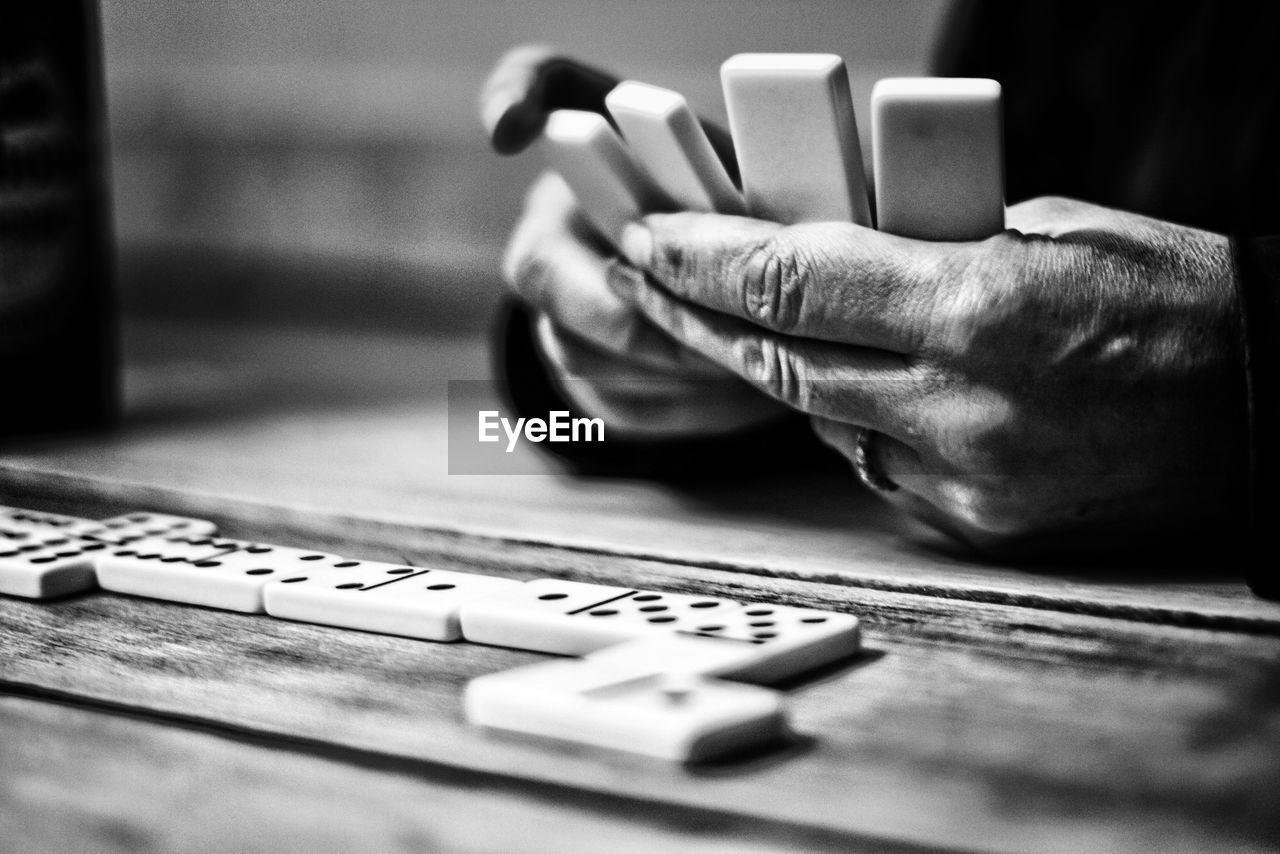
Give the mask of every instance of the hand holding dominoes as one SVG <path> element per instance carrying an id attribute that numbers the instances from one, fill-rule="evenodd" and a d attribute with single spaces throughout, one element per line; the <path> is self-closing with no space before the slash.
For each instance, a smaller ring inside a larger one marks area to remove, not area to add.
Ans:
<path id="1" fill-rule="evenodd" d="M 0 507 L 0 594 L 42 599 L 100 588 L 115 592 L 312 623 L 440 642 L 469 641 L 585 658 L 551 662 L 478 678 L 468 687 L 464 702 L 468 719 L 479 725 L 684 761 L 699 760 L 775 741 L 785 730 L 785 713 L 779 692 L 723 680 L 772 683 L 857 653 L 860 641 L 858 620 L 849 614 L 550 579 L 527 581 L 356 559 L 316 551 L 224 538 L 209 521 L 151 513 L 136 513 L 101 521 Z"/>
<path id="2" fill-rule="evenodd" d="M 1125 531 L 1123 549 L 1175 551 L 1239 531 L 1239 483 L 1244 482 L 1243 414 L 1230 244 L 1222 235 L 1072 200 L 1043 197 L 1004 209 L 1000 89 L 994 81 L 924 78 L 881 80 L 872 95 L 871 125 L 878 229 L 870 228 L 856 134 L 842 64 L 830 55 L 758 54 L 730 58 L 721 71 L 748 219 L 707 204 L 649 207 L 633 188 L 630 208 L 646 215 L 600 227 L 627 260 L 609 269 L 608 288 L 680 347 L 706 357 L 775 400 L 810 415 L 817 433 L 865 473 L 864 479 L 902 508 L 992 554 L 1083 557 L 1115 553 L 1115 531 Z M 627 123 L 617 141 L 649 183 L 696 171 L 687 139 L 628 147 Z M 537 285 L 544 302 L 554 303 L 558 281 L 546 274 Z M 522 253 L 539 251 L 533 241 L 512 246 L 517 291 Z M 578 177 L 573 188 L 590 219 L 592 190 Z M 644 113 L 614 90 L 603 101 Z M 648 136 L 660 133 L 660 115 L 649 116 Z M 546 324 L 562 324 L 573 312 L 563 311 Z"/>
<path id="3" fill-rule="evenodd" d="M 750 215 L 785 222 L 827 218 L 871 224 L 858 136 L 843 63 L 832 55 L 742 55 L 725 63 L 724 82 L 734 137 L 698 119 L 680 94 L 634 81 L 623 81 L 538 47 L 514 50 L 498 64 L 482 98 L 482 111 L 496 148 L 509 153 L 537 144 L 559 175 L 546 176 L 534 187 L 507 253 L 505 277 L 538 315 L 536 337 L 562 388 L 579 408 L 606 419 L 618 431 L 647 436 L 724 434 L 780 417 L 786 411 L 692 349 L 672 342 L 611 291 L 609 278 L 629 275 L 600 245 L 599 234 L 616 243 L 625 225 L 652 211 L 688 210 Z M 998 147 L 944 133 L 936 148 L 980 153 L 999 167 Z M 961 213 L 970 195 L 960 192 L 951 211 Z M 928 163 L 931 152 L 919 149 L 909 159 Z M 917 183 L 907 189 L 920 198 L 930 189 Z M 995 217 L 1001 216 L 998 180 Z"/>
<path id="4" fill-rule="evenodd" d="M 608 277 L 621 269 L 613 255 L 600 246 L 599 229 L 619 229 L 656 200 L 667 210 L 700 196 L 727 211 L 742 203 L 726 167 L 710 177 L 685 161 L 673 162 L 672 174 L 656 177 L 641 171 L 601 114 L 605 94 L 594 71 L 582 70 L 579 84 L 572 64 L 556 63 L 556 81 L 569 89 L 556 103 L 572 102 L 583 109 L 550 120 L 538 95 L 550 85 L 532 68 L 511 69 L 519 54 L 496 72 L 497 105 L 507 105 L 506 111 L 495 109 L 495 143 L 505 146 L 527 145 L 538 138 L 547 155 L 580 185 L 579 195 L 590 198 L 594 217 L 586 220 L 580 203 L 559 173 L 546 173 L 528 192 L 525 211 L 508 245 L 503 274 L 534 313 L 540 350 L 556 371 L 561 389 L 579 409 L 608 420 L 612 430 L 651 437 L 727 433 L 784 414 L 782 409 L 697 352 L 672 341 L 609 290 Z M 634 121 L 653 132 L 635 131 L 634 136 L 658 147 L 681 146 L 700 167 L 718 162 L 715 133 L 703 138 L 691 113 L 677 104 L 662 119 L 646 124 L 642 114 Z M 519 98 L 510 91 L 512 79 L 525 85 Z M 595 93 L 595 108 L 590 99 L 571 100 L 585 92 Z M 653 419 L 654 410 L 665 412 L 663 419 Z"/>

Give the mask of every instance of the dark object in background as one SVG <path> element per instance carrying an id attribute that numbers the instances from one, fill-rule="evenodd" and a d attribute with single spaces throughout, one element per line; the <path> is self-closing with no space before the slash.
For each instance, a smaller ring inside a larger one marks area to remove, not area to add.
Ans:
<path id="1" fill-rule="evenodd" d="M 106 147 L 100 21 L 95 0 L 51 3 L 5 3 L 0 10 L 0 379 L 0 436 L 93 428 L 111 423 L 118 408 L 118 367 Z"/>

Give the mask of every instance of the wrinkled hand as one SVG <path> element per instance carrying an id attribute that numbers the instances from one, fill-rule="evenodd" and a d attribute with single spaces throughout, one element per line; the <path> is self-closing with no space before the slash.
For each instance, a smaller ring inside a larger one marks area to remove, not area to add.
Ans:
<path id="1" fill-rule="evenodd" d="M 566 395 L 585 412 L 605 418 L 612 429 L 634 437 L 667 437 L 724 433 L 778 417 L 785 410 L 730 372 L 659 332 L 631 305 L 619 299 L 608 287 L 609 269 L 618 263 L 615 250 L 587 224 L 565 182 L 550 172 L 534 184 L 508 246 L 503 271 L 507 283 L 537 314 L 537 341 Z M 497 64 L 482 95 L 481 114 L 498 151 L 517 152 L 534 142 L 550 110 L 568 108 L 604 112 L 604 97 L 618 79 L 537 46 L 513 50 Z M 728 137 L 718 130 L 712 134 L 722 152 Z"/>
<path id="2" fill-rule="evenodd" d="M 849 224 L 824 223 L 784 227 L 752 219 L 692 213 L 651 215 L 622 238 L 629 262 L 611 270 L 613 290 L 673 338 L 705 355 L 779 401 L 810 414 L 818 435 L 852 460 L 860 428 L 873 429 L 872 463 L 900 487 L 883 494 L 900 506 L 991 553 L 1044 556 L 1151 549 L 1222 534 L 1237 516 L 1246 463 L 1243 370 L 1229 244 L 1222 236 L 1067 199 L 1041 198 L 1010 208 L 1007 231 L 976 243 L 930 243 L 901 238 Z"/>
<path id="3" fill-rule="evenodd" d="M 537 341 L 566 395 L 585 412 L 605 418 L 611 429 L 632 437 L 670 437 L 724 433 L 765 421 L 785 412 L 785 408 L 758 392 L 736 375 L 664 334 L 609 288 L 610 270 L 622 263 L 602 241 L 581 214 L 567 185 L 555 173 L 547 173 L 531 188 L 524 213 L 511 238 L 504 263 L 504 277 L 516 293 L 537 312 Z"/>

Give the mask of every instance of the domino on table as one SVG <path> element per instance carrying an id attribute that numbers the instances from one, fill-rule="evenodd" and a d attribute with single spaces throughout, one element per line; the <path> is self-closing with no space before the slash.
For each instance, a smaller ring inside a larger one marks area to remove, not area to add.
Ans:
<path id="1" fill-rule="evenodd" d="M 855 655 L 861 649 L 860 620 L 849 614 L 779 605 L 754 603 L 701 618 L 696 624 L 671 635 L 643 638 L 588 654 L 587 660 L 613 668 L 633 669 L 645 667 L 766 684 L 776 682 Z"/>
<path id="2" fill-rule="evenodd" d="M 752 53 L 733 56 L 721 66 L 721 76 L 730 127 L 738 158 L 748 214 L 784 224 L 811 221 L 841 221 L 872 225 L 858 134 L 844 62 L 834 54 L 774 54 Z"/>
<path id="3" fill-rule="evenodd" d="M 746 213 L 743 199 L 724 168 L 696 117 L 682 95 L 673 91 L 635 81 L 625 81 L 609 92 L 605 99 L 606 106 L 632 152 L 660 187 L 683 209 L 734 214 Z"/>
<path id="4" fill-rule="evenodd" d="M 197 539 L 185 543 L 166 543 L 150 540 L 135 542 L 104 552 L 97 563 L 98 584 L 105 590 L 247 613 L 263 612 L 263 587 L 283 575 L 337 570 L 359 566 L 359 562 L 324 553 L 278 546 L 258 545 L 229 550 L 217 541 Z"/>
<path id="5" fill-rule="evenodd" d="M 84 531 L 82 535 L 103 541 L 120 544 L 145 537 L 182 536 L 192 537 L 213 536 L 217 534 L 217 525 L 209 520 L 147 512 L 138 512 L 107 519 L 94 523 L 94 527 Z"/>
<path id="6" fill-rule="evenodd" d="M 473 724 L 678 761 L 698 761 L 778 740 L 787 730 L 781 695 L 769 689 L 681 674 L 669 675 L 656 672 L 636 672 L 576 660 L 545 662 L 471 680 L 463 697 L 466 717 Z"/>
<path id="7" fill-rule="evenodd" d="M 33 531 L 56 532 L 65 536 L 79 536 L 86 532 L 100 527 L 102 523 L 87 519 L 59 514 L 9 507 L 0 507 L 0 531 Z"/>
<path id="8" fill-rule="evenodd" d="M 659 665 L 673 670 L 753 681 L 776 681 L 855 654 L 861 648 L 859 619 L 847 614 L 777 605 L 747 604 L 711 597 L 634 590 L 550 579 L 536 579 L 502 595 L 469 602 L 461 610 L 462 633 L 470 641 L 568 655 L 596 655 L 617 666 L 625 660 L 646 667 Z"/>
<path id="9" fill-rule="evenodd" d="M 971 78 L 891 78 L 878 81 L 872 92 L 872 130 L 878 225 L 880 230 L 902 236 L 935 241 L 981 240 L 1004 228 L 1003 150 L 1000 84 L 994 80 Z"/>
<path id="10" fill-rule="evenodd" d="M 606 238 L 616 242 L 626 224 L 651 211 L 674 209 L 675 205 L 637 162 L 605 118 L 597 113 L 571 110 L 556 110 L 548 117 L 540 143 L 548 162 L 568 183 L 587 217 Z"/>
<path id="11" fill-rule="evenodd" d="M 462 632 L 468 641 L 567 655 L 582 655 L 618 643 L 655 634 L 663 634 L 707 620 L 710 614 L 740 607 L 729 600 L 673 594 L 550 579 L 535 579 L 500 595 L 467 603 L 461 609 Z"/>
<path id="12" fill-rule="evenodd" d="M 0 593 L 38 599 L 54 597 L 91 589 L 95 583 L 95 562 L 99 553 L 107 548 L 106 544 L 75 537 L 69 537 L 59 533 L 19 532 L 18 538 L 0 537 Z"/>
<path id="13" fill-rule="evenodd" d="M 370 562 L 343 571 L 301 574 L 275 580 L 264 589 L 264 606 L 267 613 L 274 617 L 436 641 L 453 641 L 462 638 L 458 612 L 465 603 L 478 598 L 499 595 L 524 586 L 521 582 L 504 578 Z"/>

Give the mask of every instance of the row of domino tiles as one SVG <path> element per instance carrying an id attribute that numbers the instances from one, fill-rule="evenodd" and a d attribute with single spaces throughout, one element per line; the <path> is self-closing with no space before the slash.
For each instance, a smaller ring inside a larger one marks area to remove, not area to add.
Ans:
<path id="1" fill-rule="evenodd" d="M 721 72 L 725 104 L 743 188 L 739 194 L 685 99 L 679 93 L 635 81 L 623 81 L 604 98 L 611 125 L 601 113 L 572 110 L 554 110 L 544 128 L 541 146 L 553 168 L 566 179 L 588 218 L 603 234 L 617 240 L 627 224 L 650 212 L 686 210 L 750 216 L 784 224 L 825 221 L 850 222 L 906 237 L 937 242 L 986 239 L 1004 228 L 1002 93 L 997 81 L 977 78 L 889 78 L 878 82 L 872 92 L 872 142 L 877 222 L 873 226 L 857 128 L 844 61 L 834 54 L 760 54 L 739 54 L 724 62 Z"/>
<path id="2" fill-rule="evenodd" d="M 579 657 L 545 662 L 473 679 L 463 700 L 467 717 L 473 724 L 681 761 L 698 761 L 778 741 L 788 731 L 781 693 L 751 683 L 771 683 L 857 654 L 860 642 L 858 618 L 842 613 L 544 578 L 523 582 L 499 577 L 353 559 L 331 554 L 219 537 L 215 525 L 209 521 L 154 513 L 134 513 L 101 521 L 0 507 L 0 593 L 34 599 L 64 596 L 98 587 L 115 592 L 312 623 L 435 641 L 466 641 Z"/>

